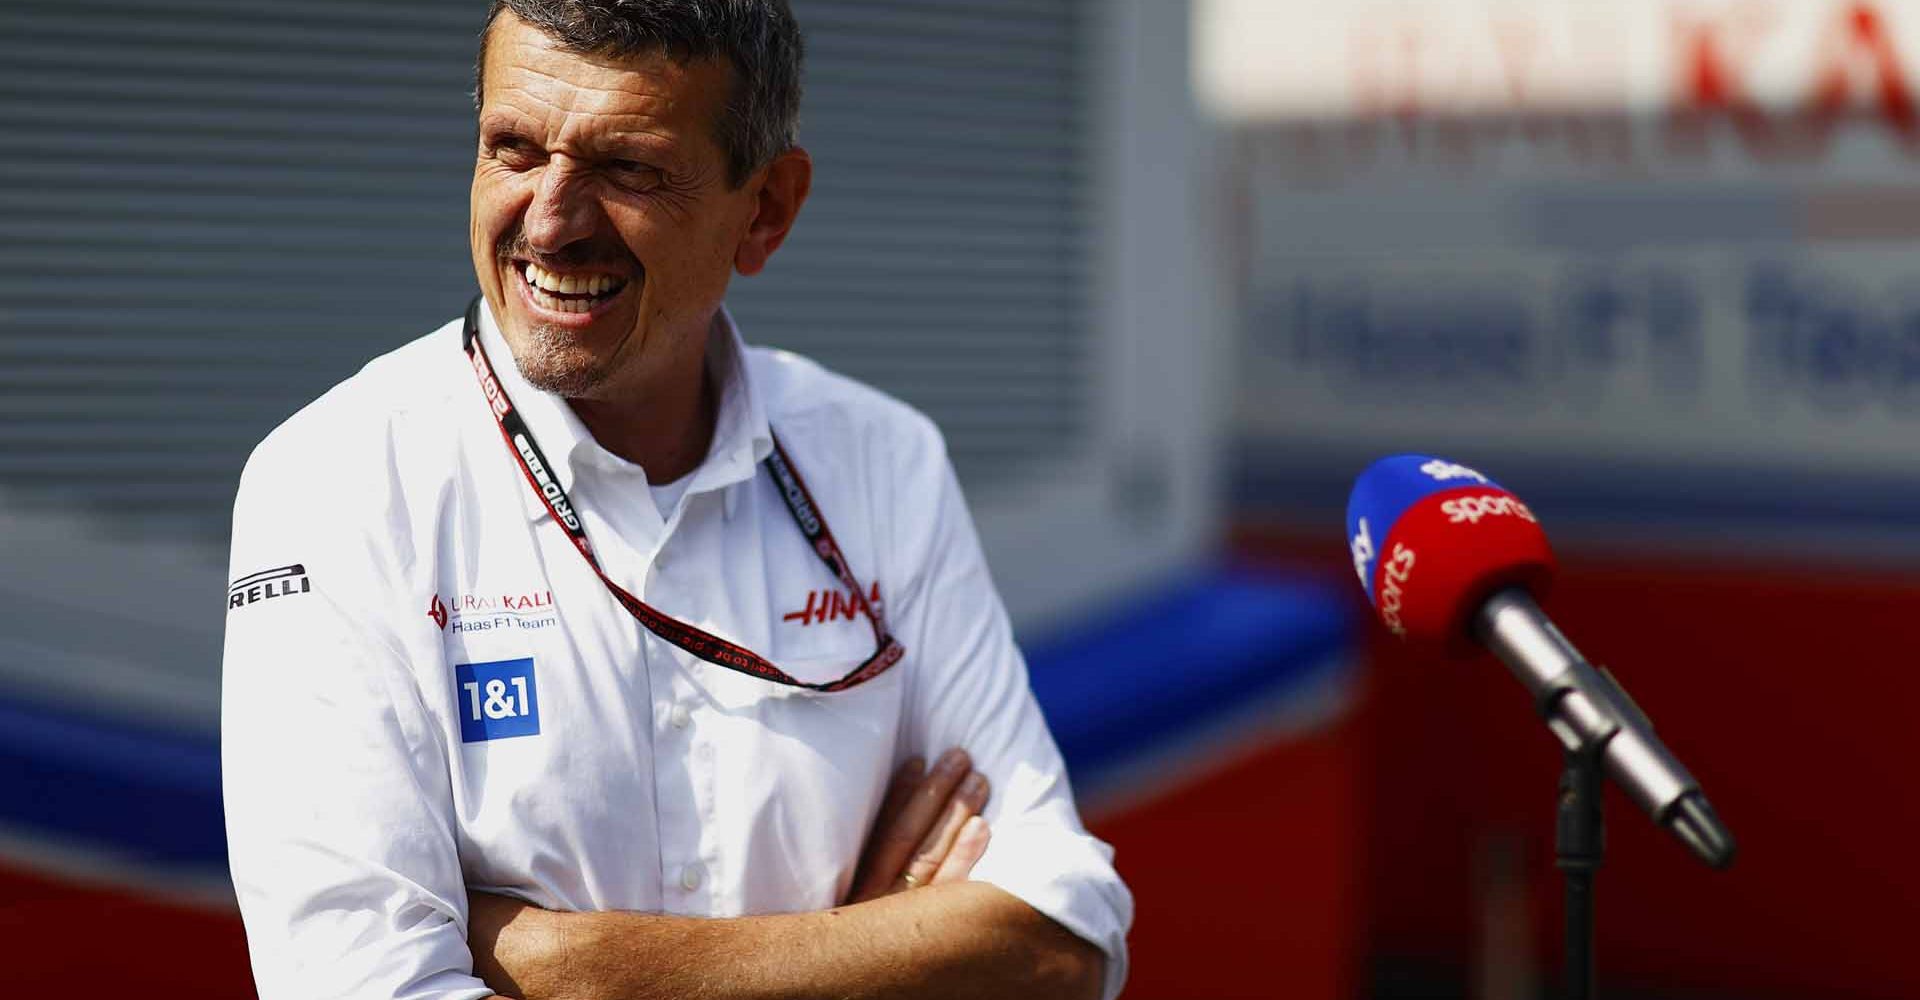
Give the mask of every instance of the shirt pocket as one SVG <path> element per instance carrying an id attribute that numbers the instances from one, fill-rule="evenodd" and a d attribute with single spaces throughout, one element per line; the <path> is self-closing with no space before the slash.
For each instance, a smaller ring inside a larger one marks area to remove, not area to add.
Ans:
<path id="1" fill-rule="evenodd" d="M 741 862 L 741 902 L 744 913 L 818 908 L 835 905 L 846 888 L 891 774 L 901 732 L 905 669 L 899 665 L 861 684 L 832 694 L 806 690 L 726 671 L 723 712 L 719 777 L 733 789 L 731 822 L 722 838 L 738 838 L 735 854 Z M 835 655 L 773 661 L 795 678 L 814 682 L 835 679 L 858 667 L 872 652 L 870 645 Z"/>
<path id="2" fill-rule="evenodd" d="M 758 747 L 759 766 L 787 772 L 790 787 L 821 789 L 822 780 L 833 786 L 830 799 L 856 816 L 877 805 L 893 762 L 902 730 L 905 666 L 899 664 L 854 687 L 828 693 L 772 682 L 705 664 L 717 706 L 735 720 L 750 721 L 751 737 L 736 745 Z M 818 683 L 836 679 L 858 668 L 872 653 L 870 641 L 831 655 L 772 661 L 796 680 Z"/>

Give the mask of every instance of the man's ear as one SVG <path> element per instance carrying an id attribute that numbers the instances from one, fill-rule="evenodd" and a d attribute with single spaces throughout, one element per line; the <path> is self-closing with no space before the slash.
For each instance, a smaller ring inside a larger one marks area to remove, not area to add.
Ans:
<path id="1" fill-rule="evenodd" d="M 798 146 L 782 153 L 766 166 L 757 192 L 755 213 L 735 253 L 734 264 L 739 274 L 751 276 L 759 272 L 790 231 L 810 190 L 812 167 L 809 155 Z"/>

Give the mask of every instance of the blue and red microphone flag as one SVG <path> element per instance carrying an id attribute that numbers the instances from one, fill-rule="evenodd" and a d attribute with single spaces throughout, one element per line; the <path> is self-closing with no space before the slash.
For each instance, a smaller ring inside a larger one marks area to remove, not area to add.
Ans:
<path id="1" fill-rule="evenodd" d="M 1377 615 L 1392 632 L 1406 639 L 1465 649 L 1467 616 L 1495 589 L 1519 585 L 1539 594 L 1554 571 L 1553 555 L 1532 511 L 1508 490 L 1473 468 L 1435 456 L 1407 454 L 1386 457 L 1369 466 L 1357 479 L 1347 509 L 1347 532 L 1355 570 Z"/>

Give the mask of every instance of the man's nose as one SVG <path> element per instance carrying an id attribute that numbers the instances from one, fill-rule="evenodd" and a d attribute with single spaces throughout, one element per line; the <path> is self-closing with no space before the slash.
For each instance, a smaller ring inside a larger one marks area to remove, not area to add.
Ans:
<path id="1" fill-rule="evenodd" d="M 599 208 L 592 195 L 590 174 L 576 161 L 563 155 L 556 155 L 542 168 L 541 177 L 526 213 L 524 231 L 531 248 L 539 253 L 555 253 L 576 242 L 592 236 L 597 225 Z"/>

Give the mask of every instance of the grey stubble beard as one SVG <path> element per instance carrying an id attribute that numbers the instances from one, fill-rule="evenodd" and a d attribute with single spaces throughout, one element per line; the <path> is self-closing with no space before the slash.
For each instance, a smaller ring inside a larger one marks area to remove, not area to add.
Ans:
<path id="1" fill-rule="evenodd" d="M 592 399 L 607 389 L 612 369 L 610 361 L 604 362 L 577 345 L 568 331 L 546 324 L 530 321 L 521 349 L 513 352 L 516 365 L 527 382 L 535 388 L 568 399 Z M 517 256 L 531 256 L 523 231 L 517 228 L 496 240 L 496 260 L 508 281 L 523 280 L 513 262 Z M 558 256 L 578 262 L 599 261 L 620 263 L 621 251 L 612 248 L 577 246 Z"/>
<path id="2" fill-rule="evenodd" d="M 530 323 L 521 350 L 515 353 L 515 362 L 525 380 L 535 388 L 568 399 L 591 399 L 607 385 L 609 373 L 592 354 L 571 343 L 567 332 L 544 324 Z"/>

